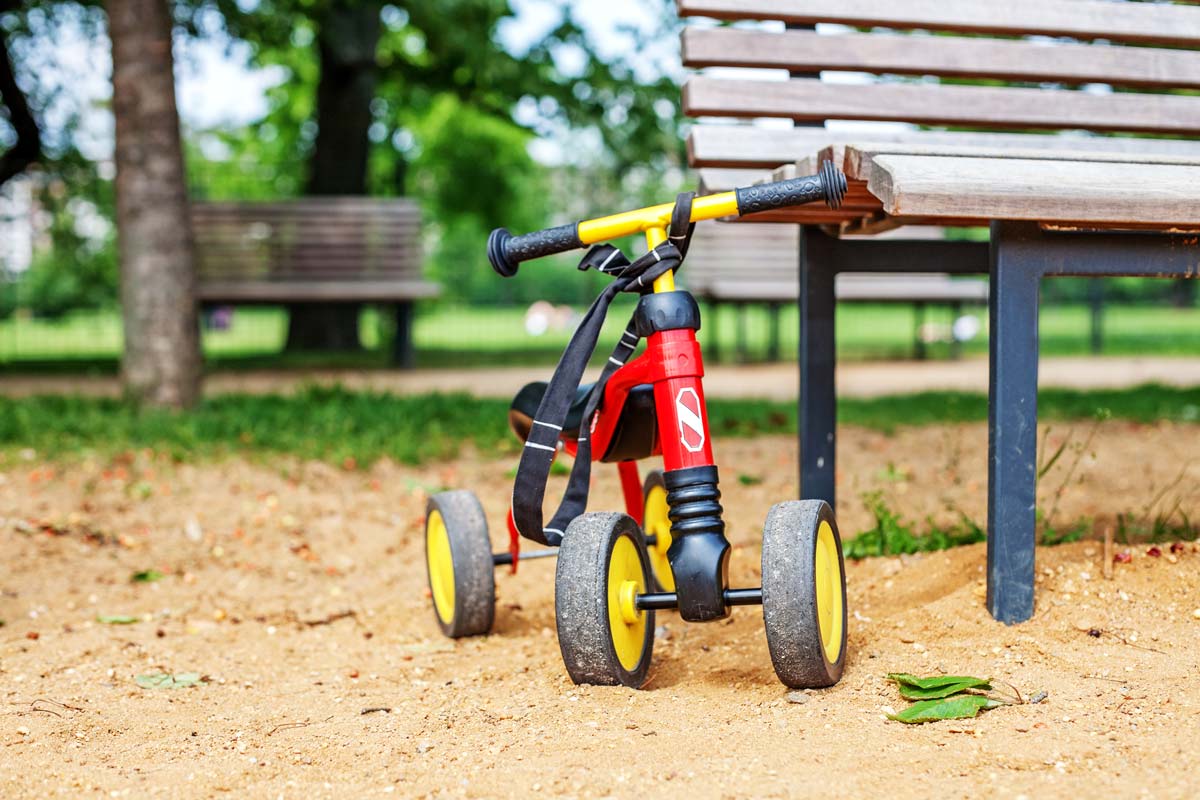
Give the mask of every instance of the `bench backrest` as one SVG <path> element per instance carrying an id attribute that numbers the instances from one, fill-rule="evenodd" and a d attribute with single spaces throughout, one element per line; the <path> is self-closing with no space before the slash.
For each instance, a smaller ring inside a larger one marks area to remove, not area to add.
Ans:
<path id="1" fill-rule="evenodd" d="M 419 211 L 414 202 L 405 198 L 316 197 L 277 202 L 193 202 L 192 219 L 200 281 L 273 281 L 334 282 L 404 280 L 420 280 L 422 269 Z"/>
<path id="2" fill-rule="evenodd" d="M 864 120 L 1003 130 L 1122 132 L 1200 138 L 1200 95 L 1169 93 L 1200 88 L 1200 6 L 1105 0 L 678 0 L 680 15 L 728 20 L 775 20 L 776 28 L 690 25 L 683 34 L 683 61 L 688 66 L 787 70 L 792 76 L 836 72 L 866 73 L 867 79 L 800 77 L 773 80 L 759 72 L 743 77 L 692 76 L 684 87 L 684 110 L 691 116 L 748 118 L 775 117 L 801 121 Z M 688 143 L 694 166 L 774 166 L 795 159 L 809 139 L 829 144 L 829 134 L 809 129 L 752 131 L 720 125 L 698 125 Z M 893 130 L 871 134 L 868 138 L 928 138 L 932 143 L 1030 147 L 1031 134 Z M 1071 137 L 1072 146 L 1171 153 L 1196 152 L 1196 144 L 1163 139 L 1114 142 L 1113 137 Z M 848 27 L 842 32 L 784 29 L 779 22 L 797 27 L 832 22 Z M 964 80 L 1002 81 L 1019 85 L 961 85 Z M 1038 136 L 1039 148 L 1057 137 Z"/>

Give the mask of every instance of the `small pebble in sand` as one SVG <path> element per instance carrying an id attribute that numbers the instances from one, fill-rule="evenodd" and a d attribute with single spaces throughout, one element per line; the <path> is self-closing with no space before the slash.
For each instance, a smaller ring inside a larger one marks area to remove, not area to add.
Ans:
<path id="1" fill-rule="evenodd" d="M 793 691 L 786 694 L 786 699 L 789 703 L 800 704 L 808 702 L 809 696 L 801 691 Z"/>
<path id="2" fill-rule="evenodd" d="M 1193 611 L 1193 617 L 1196 619 L 1200 620 L 1200 608 L 1198 608 Z"/>

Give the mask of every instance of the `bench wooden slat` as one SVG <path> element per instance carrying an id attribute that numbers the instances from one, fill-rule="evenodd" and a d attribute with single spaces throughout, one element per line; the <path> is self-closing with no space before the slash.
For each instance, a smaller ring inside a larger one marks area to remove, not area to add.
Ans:
<path id="1" fill-rule="evenodd" d="M 1064 161 L 1098 163 L 1149 164 L 1200 167 L 1200 154 L 1185 156 L 1146 154 L 1134 158 L 1127 154 L 1100 152 L 1068 152 L 1031 148 L 997 150 L 992 148 L 963 146 L 938 146 L 913 143 L 875 144 L 862 145 L 851 142 L 827 148 L 819 154 L 818 160 L 830 160 L 843 169 L 850 178 L 864 178 L 869 162 L 877 156 L 893 155 L 983 157 L 994 159 L 1018 159 L 1026 161 Z M 772 175 L 772 179 L 779 180 L 795 176 L 796 169 L 779 168 Z"/>
<path id="2" fill-rule="evenodd" d="M 982 157 L 899 155 L 883 154 L 870 158 L 864 169 L 868 189 L 880 199 L 886 213 L 899 216 L 1004 219 L 1120 225 L 1153 225 L 1194 230 L 1200 223 L 1200 166 L 1021 159 Z"/>
<path id="3" fill-rule="evenodd" d="M 827 146 L 840 143 L 879 144 L 902 142 L 930 145 L 989 147 L 998 150 L 1008 148 L 1060 149 L 1075 152 L 1101 152 L 1124 153 L 1134 156 L 1141 154 L 1192 156 L 1200 157 L 1200 142 L 1187 140 L 1155 139 L 1139 139 L 1111 136 L 1091 136 L 1081 135 L 902 130 L 849 131 L 818 128 L 775 128 L 759 126 L 719 124 L 700 124 L 693 127 L 688 137 L 689 162 L 694 166 L 728 168 L 760 167 L 772 169 L 781 164 L 795 162 L 805 154 L 815 154 Z"/>
<path id="4" fill-rule="evenodd" d="M 680 16 L 703 16 L 726 20 L 751 19 L 779 20 L 801 24 L 832 22 L 861 27 L 884 27 L 1014 35 L 1033 34 L 1179 46 L 1200 45 L 1200 8 L 1165 4 L 1116 2 L 1100 0 L 677 0 Z"/>
<path id="5" fill-rule="evenodd" d="M 1200 135 L 1200 97 L 1124 93 L 1100 95 L 1078 91 L 911 84 L 873 84 L 848 87 L 810 79 L 779 81 L 726 80 L 694 76 L 684 85 L 684 110 L 692 116 L 781 117 L 802 120 L 848 119 L 901 121 L 924 124 L 1022 128 L 1067 128 Z"/>
<path id="6" fill-rule="evenodd" d="M 772 32 L 746 29 L 690 27 L 684 31 L 682 39 L 683 63 L 693 67 L 719 66 L 786 69 L 798 72 L 829 70 L 1002 79 L 1033 82 L 1052 81 L 1075 84 L 1094 83 L 1147 87 L 1200 88 L 1200 53 L 1150 48 L 1075 44 L 1052 44 L 972 38 L 870 34 L 821 35 L 811 31 Z"/>
<path id="7" fill-rule="evenodd" d="M 200 298 L 207 302 L 235 302 L 256 303 L 338 301 L 347 302 L 398 302 L 435 296 L 439 287 L 422 279 L 419 208 L 407 198 L 313 197 L 281 202 L 196 202 L 191 209 L 196 247 Z"/>

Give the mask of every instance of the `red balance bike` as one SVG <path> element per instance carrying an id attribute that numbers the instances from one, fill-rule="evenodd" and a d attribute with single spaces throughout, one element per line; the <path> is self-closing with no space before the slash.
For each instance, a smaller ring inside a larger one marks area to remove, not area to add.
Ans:
<path id="1" fill-rule="evenodd" d="M 508 518 L 510 551 L 493 554 L 484 511 L 472 491 L 451 491 L 432 496 L 427 507 L 426 540 L 427 569 L 436 619 L 447 637 L 487 634 L 495 614 L 494 568 L 527 559 L 557 556 L 555 595 L 558 642 L 570 677 L 577 683 L 641 686 L 648 677 L 657 610 L 676 610 L 685 622 L 708 622 L 728 617 L 733 606 L 761 604 L 771 659 L 779 679 L 791 688 L 826 687 L 840 680 L 846 657 L 846 603 L 842 549 L 832 509 L 821 500 L 784 501 L 770 508 L 763 529 L 761 587 L 734 588 L 727 579 L 729 553 L 703 390 L 699 307 L 691 295 L 674 287 L 674 273 L 683 262 L 695 222 L 820 201 L 837 208 L 846 189 L 845 177 L 826 161 L 819 174 L 699 197 L 686 192 L 674 202 L 517 236 L 499 228 L 488 238 L 489 261 L 502 276 L 513 276 L 522 261 L 593 245 L 578 267 L 598 270 L 614 278 L 581 321 L 550 382 L 528 384 L 513 398 L 509 424 L 524 444 Z M 612 299 L 622 290 L 643 295 L 596 384 L 579 385 Z M 625 499 L 625 512 L 586 512 L 591 462 L 616 463 Z M 575 458 L 567 490 L 552 520 L 543 520 L 543 500 L 552 462 L 561 451 Z M 644 231 L 649 251 L 632 262 L 606 241 Z M 664 468 L 640 481 L 636 461 L 661 454 Z M 520 554 L 521 536 L 550 548 Z M 643 338 L 644 353 L 631 359 Z"/>

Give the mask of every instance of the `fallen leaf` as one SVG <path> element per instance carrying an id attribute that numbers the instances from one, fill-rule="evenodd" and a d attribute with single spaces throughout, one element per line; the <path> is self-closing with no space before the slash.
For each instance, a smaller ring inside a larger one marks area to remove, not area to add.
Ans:
<path id="1" fill-rule="evenodd" d="M 909 686 L 919 689 L 930 690 L 968 682 L 974 682 L 978 685 L 989 683 L 989 679 L 982 679 L 971 676 L 957 676 L 945 675 L 922 678 L 906 673 L 889 673 L 886 677 L 901 686 Z"/>
<path id="2" fill-rule="evenodd" d="M 105 615 L 101 614 L 96 617 L 97 621 L 104 624 L 133 624 L 141 621 L 141 617 L 132 615 Z"/>
<path id="3" fill-rule="evenodd" d="M 157 581 L 163 578 L 164 574 L 157 570 L 152 569 L 135 572 L 130 577 L 130 582 L 152 582 Z"/>
<path id="4" fill-rule="evenodd" d="M 907 724 L 918 724 L 942 720 L 974 718 L 982 710 L 996 707 L 1004 704 L 979 695 L 962 694 L 951 697 L 927 700 L 914 703 L 897 714 L 888 716 L 889 719 Z"/>
<path id="5" fill-rule="evenodd" d="M 899 686 L 900 694 L 905 698 L 911 700 L 923 700 L 943 698 L 962 693 L 970 689 L 990 690 L 992 687 L 988 681 L 976 678 L 969 678 L 959 683 L 955 683 L 944 686 L 927 689 L 923 689 L 903 684 Z"/>
<path id="6" fill-rule="evenodd" d="M 143 674 L 135 677 L 136 683 L 141 687 L 147 689 L 163 689 L 186 688 L 200 685 L 204 681 L 200 673 L 191 672 L 177 674 L 161 673 Z"/>

